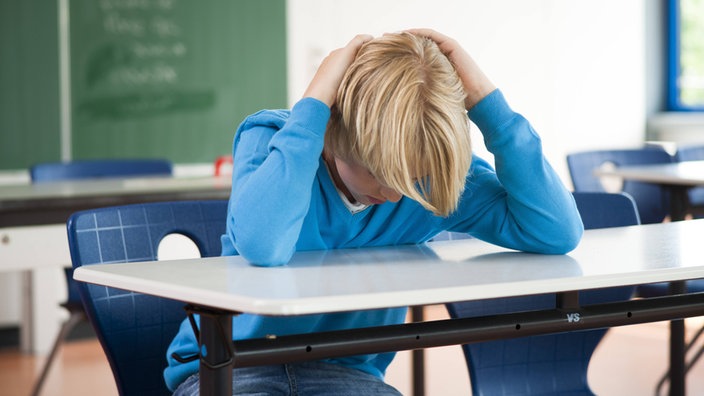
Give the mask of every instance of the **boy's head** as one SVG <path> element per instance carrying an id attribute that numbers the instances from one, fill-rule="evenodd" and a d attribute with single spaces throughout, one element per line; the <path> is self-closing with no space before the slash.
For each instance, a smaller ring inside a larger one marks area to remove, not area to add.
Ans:
<path id="1" fill-rule="evenodd" d="M 438 215 L 447 216 L 455 210 L 464 186 L 471 159 L 469 125 L 464 106 L 465 92 L 454 67 L 432 40 L 408 33 L 397 33 L 375 38 L 361 47 L 354 62 L 349 68 L 341 84 L 325 138 L 326 154 L 363 166 L 381 183 L 418 202 Z"/>

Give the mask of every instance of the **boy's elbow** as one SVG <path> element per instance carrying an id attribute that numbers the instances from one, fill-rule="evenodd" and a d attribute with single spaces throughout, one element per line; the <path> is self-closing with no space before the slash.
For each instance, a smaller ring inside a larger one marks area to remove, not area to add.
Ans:
<path id="1" fill-rule="evenodd" d="M 253 265 L 257 266 L 272 267 L 285 265 L 289 262 L 294 252 L 294 248 L 285 248 L 267 240 L 262 240 L 262 238 L 255 238 L 254 240 L 244 241 L 238 240 L 236 248 L 239 254 Z"/>
<path id="2" fill-rule="evenodd" d="M 567 254 L 576 248 L 580 242 L 584 232 L 584 228 L 580 220 L 579 222 L 573 224 L 571 223 L 556 235 L 556 243 L 554 254 Z"/>

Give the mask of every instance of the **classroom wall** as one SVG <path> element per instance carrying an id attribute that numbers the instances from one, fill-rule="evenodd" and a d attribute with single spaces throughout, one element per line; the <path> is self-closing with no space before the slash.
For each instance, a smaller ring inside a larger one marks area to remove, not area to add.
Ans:
<path id="1" fill-rule="evenodd" d="M 94 158 L 162 157 L 177 163 L 212 163 L 218 156 L 229 153 L 234 131 L 245 116 L 264 107 L 284 107 L 286 103 L 286 31 L 285 0 L 249 1 L 213 0 L 104 0 L 1 0 L 0 8 L 0 171 L 23 170 L 37 162 Z"/>
<path id="2" fill-rule="evenodd" d="M 295 103 L 302 94 L 321 60 L 330 50 L 343 45 L 357 33 L 379 34 L 411 27 L 432 27 L 458 39 L 507 96 L 512 106 L 531 120 L 543 139 L 547 157 L 568 185 L 569 181 L 564 157 L 568 152 L 593 148 L 637 145 L 643 141 L 646 113 L 657 110 L 657 104 L 646 105 L 646 99 L 661 91 L 652 74 L 653 64 L 659 61 L 657 51 L 653 52 L 652 31 L 646 33 L 646 7 L 654 8 L 654 20 L 659 20 L 659 0 L 584 1 L 568 0 L 434 0 L 287 0 L 287 79 L 289 104 Z M 59 159 L 58 96 L 57 65 L 49 61 L 57 56 L 57 37 L 35 26 L 56 26 L 56 1 L 2 0 L 0 6 L 0 59 L 25 59 L 30 67 L 23 69 L 3 61 L 0 77 L 13 79 L 0 81 L 0 168 L 15 169 L 34 160 Z M 5 300 L 16 300 L 19 293 L 19 274 L 0 275 L 0 290 L 12 295 Z M 0 327 L 17 322 L 19 313 L 0 306 Z M 52 95 L 38 95 L 42 91 L 27 90 L 23 80 L 41 84 Z M 478 152 L 483 153 L 481 137 L 474 129 L 474 144 Z M 42 107 L 42 112 L 30 112 L 33 107 Z M 39 138 L 50 132 L 52 139 Z M 646 48 L 652 50 L 646 62 Z M 48 45 L 48 50 L 37 43 Z"/>
<path id="3" fill-rule="evenodd" d="M 376 35 L 411 27 L 430 27 L 445 33 L 460 41 L 494 82 L 502 89 L 514 109 L 525 115 L 533 124 L 543 139 L 545 154 L 564 180 L 569 183 L 565 157 L 568 152 L 593 148 L 637 145 L 643 143 L 646 112 L 645 85 L 645 20 L 646 2 L 639 0 L 608 1 L 544 0 L 498 0 L 489 2 L 481 0 L 438 0 L 431 2 L 419 0 L 288 0 L 288 82 L 289 102 L 293 103 L 300 98 L 320 61 L 333 49 L 343 45 L 357 33 L 370 33 Z M 481 138 L 475 131 L 474 143 L 481 154 Z"/>

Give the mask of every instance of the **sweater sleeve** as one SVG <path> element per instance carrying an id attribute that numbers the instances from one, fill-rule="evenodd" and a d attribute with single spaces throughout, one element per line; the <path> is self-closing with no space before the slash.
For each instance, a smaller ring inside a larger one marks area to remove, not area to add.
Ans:
<path id="1" fill-rule="evenodd" d="M 476 237 L 504 247 L 536 253 L 563 254 L 575 248 L 581 238 L 583 226 L 573 198 L 543 155 L 541 140 L 527 120 L 509 107 L 500 91 L 495 90 L 470 110 L 469 116 L 482 132 L 487 149 L 495 156 L 495 170 L 481 159 L 474 158 L 467 180 L 466 188 L 460 202 L 459 210 L 448 219 L 455 231 L 467 232 Z"/>
<path id="2" fill-rule="evenodd" d="M 238 253 L 255 265 L 271 266 L 286 264 L 294 252 L 303 221 L 310 205 L 312 185 L 319 165 L 319 160 L 323 147 L 323 138 L 330 112 L 325 104 L 315 99 L 307 98 L 297 103 L 292 109 L 289 116 L 276 116 L 275 112 L 261 112 L 248 118 L 237 131 L 233 146 L 233 183 L 228 213 L 227 233 L 223 239 L 234 247 L 237 252 L 227 252 L 223 243 L 223 253 Z"/>

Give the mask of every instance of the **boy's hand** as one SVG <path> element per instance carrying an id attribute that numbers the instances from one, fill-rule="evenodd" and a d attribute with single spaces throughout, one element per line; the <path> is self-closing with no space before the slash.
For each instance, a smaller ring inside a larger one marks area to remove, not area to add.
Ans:
<path id="1" fill-rule="evenodd" d="M 326 103 L 330 108 L 334 104 L 338 89 L 345 73 L 354 60 L 357 52 L 362 45 L 374 38 L 370 35 L 357 35 L 344 47 L 334 50 L 324 59 L 305 92 L 303 97 L 312 97 Z"/>
<path id="2" fill-rule="evenodd" d="M 454 66 L 462 82 L 467 96 L 465 100 L 465 106 L 468 111 L 471 108 L 496 88 L 466 51 L 453 39 L 431 29 L 411 29 L 407 32 L 421 36 L 427 37 L 435 42 L 443 53 L 447 56 Z"/>

